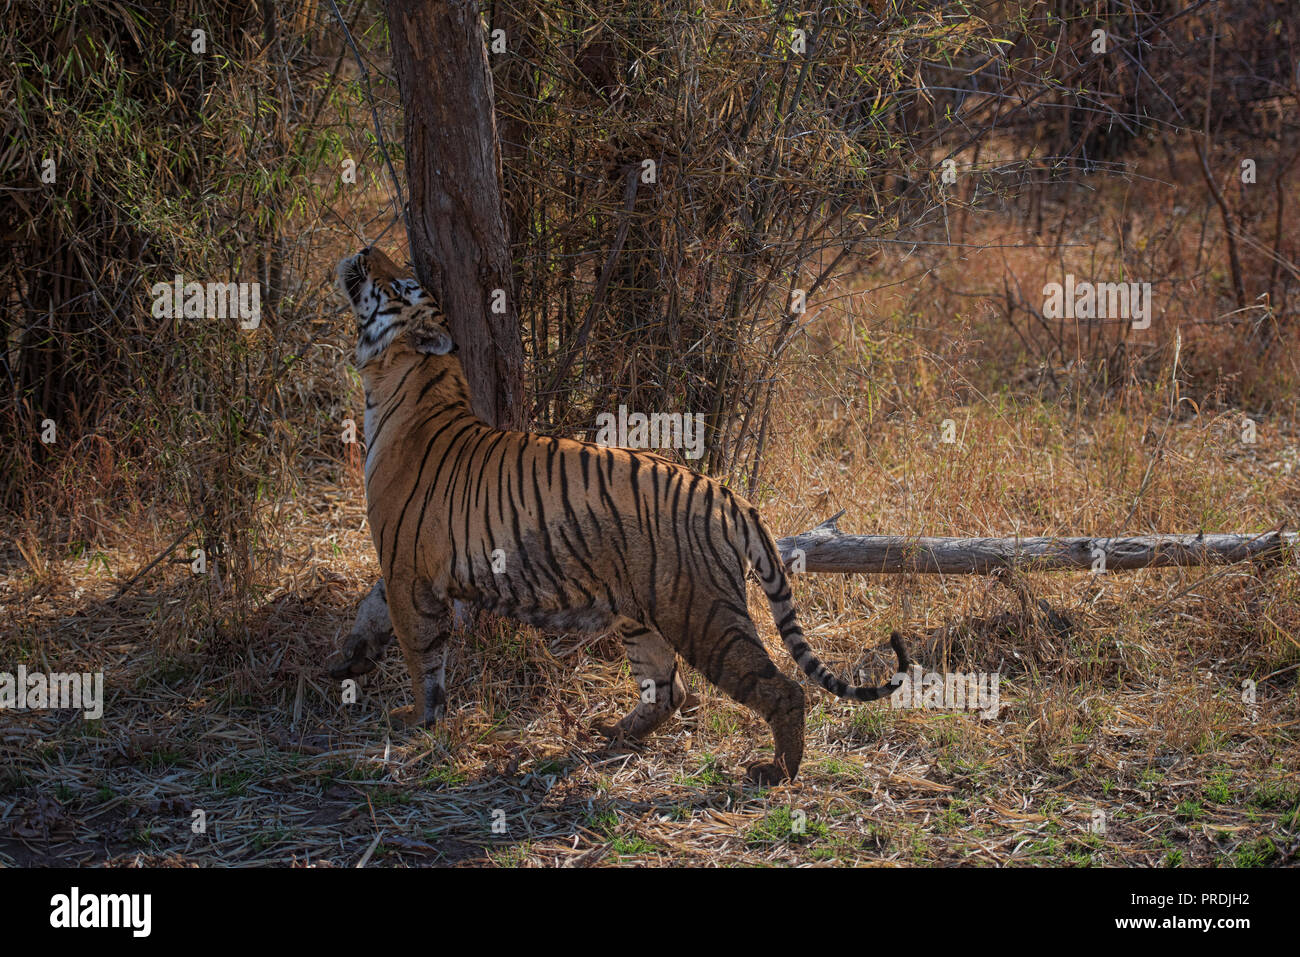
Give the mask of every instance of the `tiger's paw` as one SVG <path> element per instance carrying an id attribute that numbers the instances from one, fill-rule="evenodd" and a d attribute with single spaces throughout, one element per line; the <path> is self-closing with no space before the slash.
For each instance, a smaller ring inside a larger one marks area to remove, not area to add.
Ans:
<path id="1" fill-rule="evenodd" d="M 328 667 L 327 672 L 330 677 L 337 680 L 361 676 L 369 673 L 377 668 L 377 662 L 364 655 L 359 655 L 334 663 Z"/>
<path id="2" fill-rule="evenodd" d="M 391 709 L 388 714 L 391 724 L 397 727 L 408 728 L 416 725 L 415 710 L 413 706 L 409 705 L 405 705 L 397 708 Z"/>
<path id="3" fill-rule="evenodd" d="M 605 746 L 616 752 L 635 752 L 640 750 L 641 737 L 631 731 L 621 722 L 595 722 L 591 727 L 592 732 L 606 738 Z"/>
<path id="4" fill-rule="evenodd" d="M 369 655 L 370 643 L 364 635 L 353 635 L 345 644 L 339 657 L 327 667 L 327 673 L 331 678 L 338 679 L 361 676 L 376 669 L 378 661 Z"/>
<path id="5" fill-rule="evenodd" d="M 761 762 L 748 766 L 746 774 L 747 783 L 765 787 L 773 786 L 789 779 L 788 775 L 783 767 L 773 762 Z"/>
<path id="6" fill-rule="evenodd" d="M 619 722 L 597 720 L 592 723 L 591 728 L 592 732 L 605 738 L 612 743 L 620 744 L 625 743 L 627 737 Z"/>
<path id="7" fill-rule="evenodd" d="M 410 704 L 389 710 L 389 721 L 396 727 L 409 728 L 433 728 L 442 720 L 446 712 L 445 696 L 430 707 L 426 709 L 422 719 L 418 717 L 415 707 Z"/>

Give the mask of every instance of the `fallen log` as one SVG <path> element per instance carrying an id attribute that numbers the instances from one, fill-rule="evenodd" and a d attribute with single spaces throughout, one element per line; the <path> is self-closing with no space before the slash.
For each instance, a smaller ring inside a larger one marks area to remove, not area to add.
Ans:
<path id="1" fill-rule="evenodd" d="M 837 527 L 843 510 L 809 531 L 776 540 L 783 561 L 792 572 L 895 574 L 988 574 L 1012 567 L 1018 571 L 1114 571 L 1150 567 L 1191 566 L 1240 562 L 1250 560 L 1272 563 L 1296 562 L 1297 533 L 1278 530 L 1255 534 L 1155 535 L 1116 537 L 947 538 L 843 534 Z M 393 634 L 381 579 L 363 599 L 356 621 L 331 672 L 336 678 L 368 672 Z M 456 622 L 464 623 L 459 607 Z"/>
<path id="2" fill-rule="evenodd" d="M 1278 530 L 1255 534 L 1155 535 L 1116 537 L 944 538 L 845 534 L 837 528 L 842 511 L 809 531 L 777 540 L 783 561 L 793 572 L 898 574 L 909 573 L 948 574 L 985 574 L 1012 567 L 1022 571 L 1092 570 L 1112 571 L 1151 567 L 1210 565 L 1251 560 L 1277 562 L 1293 560 L 1298 534 Z"/>

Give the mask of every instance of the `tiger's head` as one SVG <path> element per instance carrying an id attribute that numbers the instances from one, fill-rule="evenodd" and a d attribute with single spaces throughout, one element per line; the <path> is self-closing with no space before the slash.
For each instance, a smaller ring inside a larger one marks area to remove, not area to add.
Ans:
<path id="1" fill-rule="evenodd" d="M 356 367 L 362 369 L 397 341 L 417 353 L 425 355 L 451 355 L 458 351 L 436 299 L 413 278 L 402 276 L 397 266 L 378 249 L 367 247 L 355 255 L 341 260 L 337 268 L 338 286 L 349 303 L 358 323 L 358 338 L 355 357 Z"/>

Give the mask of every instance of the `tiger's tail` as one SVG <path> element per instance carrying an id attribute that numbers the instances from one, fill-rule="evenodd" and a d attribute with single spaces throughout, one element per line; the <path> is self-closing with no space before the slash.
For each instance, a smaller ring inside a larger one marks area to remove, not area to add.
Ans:
<path id="1" fill-rule="evenodd" d="M 754 526 L 750 538 L 750 562 L 771 606 L 774 620 L 788 651 L 805 674 L 835 696 L 849 700 L 872 701 L 889 696 L 898 688 L 911 663 L 898 631 L 891 632 L 890 644 L 898 660 L 898 671 L 890 681 L 878 686 L 857 686 L 849 684 L 832 674 L 813 653 L 797 620 L 785 567 L 773 538 L 759 519 L 756 510 L 751 508 L 749 513 Z"/>

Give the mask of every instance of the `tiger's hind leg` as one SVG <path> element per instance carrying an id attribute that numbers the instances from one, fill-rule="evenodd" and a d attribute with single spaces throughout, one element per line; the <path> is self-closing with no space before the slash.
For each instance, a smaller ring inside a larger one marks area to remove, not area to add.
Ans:
<path id="1" fill-rule="evenodd" d="M 640 701 L 632 711 L 616 723 L 598 723 L 594 729 L 612 739 L 626 738 L 637 739 L 643 738 L 665 723 L 687 699 L 687 689 L 680 674 L 675 650 L 658 632 L 624 617 L 614 626 L 623 642 L 640 695 Z"/>
<path id="2" fill-rule="evenodd" d="M 446 703 L 445 680 L 445 664 L 447 645 L 452 626 L 451 606 L 445 597 L 436 596 L 429 587 L 418 584 L 400 590 L 390 585 L 388 602 L 394 630 L 412 682 L 413 706 L 395 709 L 391 717 L 402 723 L 430 727 L 443 717 Z"/>
<path id="3" fill-rule="evenodd" d="M 796 776 L 803 755 L 805 698 L 803 688 L 777 668 L 758 636 L 752 622 L 745 613 L 720 608 L 710 619 L 704 636 L 688 636 L 679 647 L 687 661 L 732 698 L 760 714 L 768 724 L 774 737 L 774 761 L 750 764 L 746 776 L 753 784 L 770 785 Z"/>

